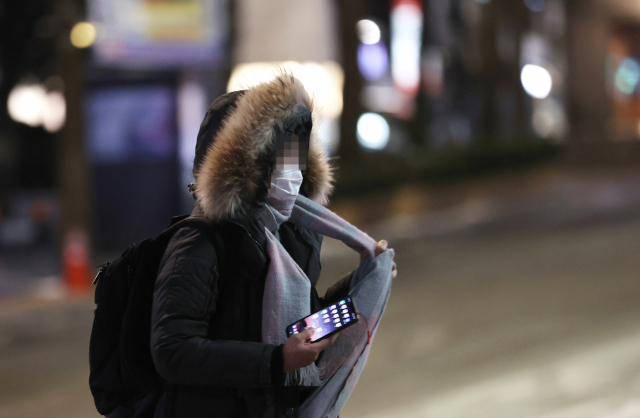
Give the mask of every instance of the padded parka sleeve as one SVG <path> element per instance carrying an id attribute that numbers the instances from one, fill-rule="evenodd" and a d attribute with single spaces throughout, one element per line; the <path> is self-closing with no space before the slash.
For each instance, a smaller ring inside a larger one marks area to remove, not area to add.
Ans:
<path id="1" fill-rule="evenodd" d="M 218 386 L 242 388 L 265 387 L 278 383 L 282 377 L 282 347 L 262 343 L 224 340 L 212 340 L 207 338 L 209 320 L 215 312 L 218 293 L 218 265 L 215 250 L 209 239 L 194 228 L 185 227 L 176 233 L 169 244 L 160 265 L 158 277 L 154 288 L 151 333 L 151 353 L 159 375 L 171 383 L 196 386 Z"/>

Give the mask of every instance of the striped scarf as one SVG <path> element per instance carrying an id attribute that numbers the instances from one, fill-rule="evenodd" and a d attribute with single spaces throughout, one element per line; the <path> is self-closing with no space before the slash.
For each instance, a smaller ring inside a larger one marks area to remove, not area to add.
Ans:
<path id="1" fill-rule="evenodd" d="M 296 200 L 289 221 L 304 228 L 341 241 L 359 253 L 367 251 L 370 256 L 363 260 L 353 274 L 350 293 L 360 313 L 367 317 L 372 338 L 375 332 L 389 296 L 394 252 L 390 249 L 375 257 L 376 241 L 326 208 L 299 194 Z M 337 417 L 358 379 L 368 355 L 367 330 L 363 320 L 340 332 L 336 343 L 324 352 L 322 358 L 325 366 L 318 369 L 314 364 L 287 374 L 285 385 L 320 386 L 300 408 L 301 417 Z M 263 298 L 262 337 L 264 343 L 280 345 L 286 341 L 285 327 L 311 313 L 311 283 L 304 272 L 291 257 L 276 237 L 278 226 L 286 219 L 268 205 L 262 216 L 267 238 L 267 250 L 271 260 L 268 270 Z"/>

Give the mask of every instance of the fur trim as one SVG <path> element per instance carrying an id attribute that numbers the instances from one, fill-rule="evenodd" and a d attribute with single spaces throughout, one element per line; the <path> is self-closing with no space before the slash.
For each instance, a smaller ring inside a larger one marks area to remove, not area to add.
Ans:
<path id="1" fill-rule="evenodd" d="M 316 120 L 313 113 L 313 103 L 300 81 L 288 73 L 281 72 L 273 81 L 260 84 L 246 91 L 244 95 L 238 99 L 237 107 L 226 119 L 215 140 L 210 147 L 196 176 L 195 191 L 199 205 L 206 217 L 214 221 L 230 216 L 238 216 L 248 209 L 254 199 L 262 172 L 256 158 L 268 149 L 275 137 L 274 126 L 282 127 L 282 123 L 291 113 L 294 106 L 299 103 L 304 105 L 312 111 L 312 120 Z M 317 139 L 315 122 L 310 139 L 308 160 L 301 189 L 306 196 L 322 205 L 326 204 L 333 187 L 333 174 L 332 169 Z"/>

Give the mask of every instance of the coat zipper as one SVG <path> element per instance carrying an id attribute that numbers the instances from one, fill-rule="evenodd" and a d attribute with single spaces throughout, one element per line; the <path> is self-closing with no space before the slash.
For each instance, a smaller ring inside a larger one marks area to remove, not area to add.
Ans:
<path id="1" fill-rule="evenodd" d="M 101 276 L 105 271 L 107 268 L 111 263 L 111 261 L 107 261 L 107 262 L 102 264 L 98 266 L 96 266 L 96 268 L 100 268 L 99 272 L 96 275 L 92 283 L 94 285 L 96 285 L 98 282 Z"/>
<path id="2" fill-rule="evenodd" d="M 229 222 L 230 222 L 237 225 L 241 227 L 258 247 L 259 248 L 261 248 L 260 244 L 258 242 L 251 234 L 247 229 L 246 227 L 245 227 L 241 224 L 235 221 L 230 220 Z"/>

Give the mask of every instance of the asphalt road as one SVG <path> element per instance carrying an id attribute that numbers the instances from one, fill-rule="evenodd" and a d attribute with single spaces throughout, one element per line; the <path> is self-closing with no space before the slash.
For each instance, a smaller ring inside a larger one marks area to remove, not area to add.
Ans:
<path id="1" fill-rule="evenodd" d="M 395 281 L 388 307 L 360 382 L 343 411 L 343 417 L 375 418 L 466 417 L 516 418 L 537 417 L 579 418 L 596 417 L 640 417 L 640 221 L 621 222 L 523 232 L 504 230 L 484 235 L 464 234 L 456 238 L 407 241 L 395 247 L 400 274 Z"/>
<path id="2" fill-rule="evenodd" d="M 369 360 L 358 385 L 341 414 L 342 418 L 501 417 L 615 418 L 640 417 L 640 219 L 630 219 L 568 227 L 496 229 L 437 237 L 398 239 L 394 244 L 399 271 L 386 312 L 374 341 Z M 97 418 L 88 389 L 87 351 L 92 311 L 91 300 L 79 301 L 71 314 L 54 309 L 37 314 L 46 326 L 33 328 L 33 320 L 15 324 L 11 338 L 0 339 L 0 418 Z M 335 243 L 326 243 L 322 287 L 354 267 L 358 257 L 347 249 L 344 256 Z"/>

